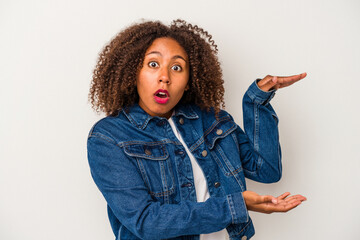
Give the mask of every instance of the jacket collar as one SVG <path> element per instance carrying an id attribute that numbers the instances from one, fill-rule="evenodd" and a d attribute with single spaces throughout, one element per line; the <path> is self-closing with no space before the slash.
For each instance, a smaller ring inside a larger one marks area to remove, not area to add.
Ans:
<path id="1" fill-rule="evenodd" d="M 128 108 L 125 110 L 123 109 L 122 111 L 129 121 L 138 128 L 141 129 L 145 129 L 150 120 L 157 119 L 164 119 L 166 118 L 154 116 L 156 117 L 153 117 L 146 113 L 137 103 L 132 106 Z M 189 119 L 195 119 L 199 118 L 198 114 L 194 111 L 192 106 L 190 105 L 185 105 L 179 104 L 175 107 L 175 111 L 174 115 L 177 116 L 182 116 Z"/>

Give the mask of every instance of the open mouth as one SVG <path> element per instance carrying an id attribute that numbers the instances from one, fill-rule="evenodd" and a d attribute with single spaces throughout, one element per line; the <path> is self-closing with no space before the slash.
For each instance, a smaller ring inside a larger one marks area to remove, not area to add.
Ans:
<path id="1" fill-rule="evenodd" d="M 160 89 L 156 91 L 154 95 L 154 98 L 157 103 L 164 104 L 169 100 L 170 95 L 169 95 L 168 91 L 167 91 L 163 89 Z"/>
<path id="2" fill-rule="evenodd" d="M 162 92 L 159 92 L 155 95 L 160 98 L 164 98 L 168 97 L 166 93 Z"/>

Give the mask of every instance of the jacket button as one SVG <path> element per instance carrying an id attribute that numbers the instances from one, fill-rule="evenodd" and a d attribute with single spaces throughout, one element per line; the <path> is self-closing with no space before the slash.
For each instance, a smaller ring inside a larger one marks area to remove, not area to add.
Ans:
<path id="1" fill-rule="evenodd" d="M 147 155 L 151 155 L 151 151 L 147 149 L 145 151 L 146 156 Z"/>
<path id="2" fill-rule="evenodd" d="M 185 153 L 181 150 L 176 150 L 175 153 L 179 155 L 183 155 Z"/>
<path id="3" fill-rule="evenodd" d="M 205 150 L 203 150 L 201 154 L 202 154 L 203 157 L 206 157 L 207 155 L 207 151 Z"/>
<path id="4" fill-rule="evenodd" d="M 216 132 L 217 135 L 220 135 L 224 132 L 220 129 L 218 129 Z"/>
<path id="5" fill-rule="evenodd" d="M 221 187 L 219 186 L 221 185 L 220 182 L 215 182 L 214 185 L 215 188 Z"/>
<path id="6" fill-rule="evenodd" d="M 244 236 L 240 239 L 243 240 L 247 240 L 247 236 Z"/>
<path id="7" fill-rule="evenodd" d="M 184 120 L 185 119 L 181 118 L 180 117 L 179 122 L 182 126 L 184 124 Z"/>

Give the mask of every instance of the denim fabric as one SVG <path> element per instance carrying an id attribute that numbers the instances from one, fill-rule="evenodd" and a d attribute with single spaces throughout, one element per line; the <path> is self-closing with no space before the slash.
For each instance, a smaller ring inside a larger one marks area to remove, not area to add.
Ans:
<path id="1" fill-rule="evenodd" d="M 245 177 L 261 182 L 269 183 L 278 181 L 281 176 L 281 157 L 278 133 L 278 119 L 269 102 L 276 92 L 262 92 L 254 82 L 243 97 L 244 132 L 227 112 L 221 111 L 216 119 L 213 111 L 207 112 L 194 105 L 178 105 L 172 118 L 187 145 L 203 170 L 211 197 L 205 202 L 197 203 L 190 159 L 187 155 L 183 146 L 175 136 L 166 118 L 151 117 L 136 104 L 126 111 L 121 111 L 116 117 L 106 117 L 94 125 L 88 136 L 88 158 L 93 179 L 106 200 L 108 205 L 108 214 L 112 229 L 117 239 L 199 239 L 199 234 L 214 232 L 226 228 L 231 239 L 241 239 L 246 235 L 248 239 L 254 235 L 254 228 L 241 193 L 246 190 Z"/>

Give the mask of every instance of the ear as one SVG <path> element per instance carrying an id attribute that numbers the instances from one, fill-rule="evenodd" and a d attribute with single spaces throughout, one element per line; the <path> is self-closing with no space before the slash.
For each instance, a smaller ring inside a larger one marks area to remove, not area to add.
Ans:
<path id="1" fill-rule="evenodd" d="M 189 90 L 189 85 L 186 85 L 185 90 L 185 91 Z"/>

